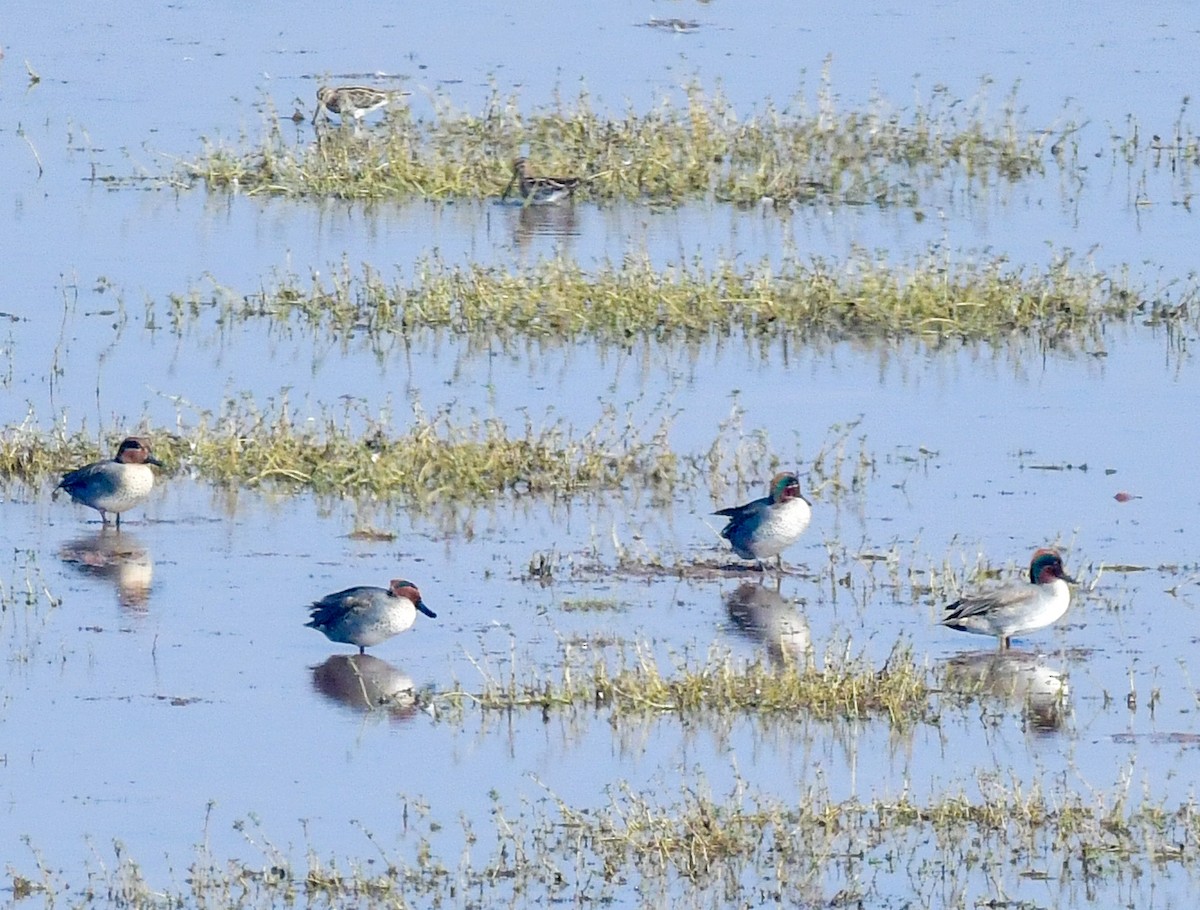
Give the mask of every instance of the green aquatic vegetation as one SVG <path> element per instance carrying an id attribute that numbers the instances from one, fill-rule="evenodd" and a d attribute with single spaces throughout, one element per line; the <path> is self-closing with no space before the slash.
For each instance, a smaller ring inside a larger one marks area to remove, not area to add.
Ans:
<path id="1" fill-rule="evenodd" d="M 418 262 L 411 277 L 387 281 L 370 267 L 357 275 L 346 265 L 330 274 L 281 275 L 263 289 L 246 294 L 222 288 L 206 296 L 196 291 L 170 299 L 175 330 L 215 308 L 223 322 L 264 318 L 348 336 L 352 333 L 380 337 L 442 331 L 473 338 L 531 338 L 559 341 L 590 339 L 606 344 L 736 337 L 759 341 L 915 337 L 939 342 L 952 339 L 999 341 L 1013 335 L 1032 336 L 1062 347 L 1096 334 L 1107 321 L 1134 318 L 1177 318 L 1181 311 L 1128 287 L 1123 280 L 1077 265 L 1068 253 L 1042 271 L 1012 268 L 1004 259 L 956 261 L 932 252 L 902 268 L 860 252 L 840 265 L 821 259 L 758 264 L 682 262 L 660 269 L 638 256 L 588 270 L 569 260 L 544 261 L 518 272 L 478 264 L 449 265 L 435 259 Z"/>
<path id="2" fill-rule="evenodd" d="M 167 178 L 173 183 L 201 180 L 210 189 L 266 194 L 355 198 L 412 197 L 451 199 L 497 197 L 510 178 L 513 159 L 526 150 L 535 173 L 583 177 L 580 194 L 597 200 L 640 199 L 666 203 L 706 197 L 740 204 L 818 200 L 826 204 L 916 205 L 920 187 L 951 173 L 982 187 L 996 180 L 1016 181 L 1042 170 L 1043 148 L 1053 141 L 1050 132 L 1022 127 L 1015 92 L 1006 99 L 998 116 L 988 112 L 987 84 L 972 104 L 940 90 L 906 110 L 877 97 L 862 109 L 842 110 L 826 75 L 812 106 L 801 96 L 781 107 L 772 102 L 742 114 L 720 91 L 708 93 L 693 83 L 680 101 L 665 96 L 648 111 L 597 112 L 586 89 L 575 98 L 525 113 L 516 97 L 493 92 L 481 112 L 456 110 L 446 98 L 437 98 L 431 119 L 416 119 L 404 104 L 390 107 L 381 124 L 364 129 L 322 127 L 316 134 L 282 121 L 272 112 L 261 137 L 242 137 L 236 144 L 211 143 Z"/>
<path id="3" fill-rule="evenodd" d="M 798 712 L 820 719 L 884 717 L 901 726 L 927 718 L 932 694 L 926 673 L 909 652 L 898 647 L 881 668 L 862 658 L 831 650 L 823 662 L 788 662 L 780 666 L 757 660 L 740 661 L 725 653 L 711 652 L 703 662 L 686 662 L 665 671 L 645 646 L 638 646 L 632 656 L 622 653 L 617 660 L 601 656 L 580 664 L 571 648 L 558 669 L 534 668 L 521 678 L 513 671 L 502 677 L 481 667 L 485 685 L 477 691 L 468 691 L 460 686 L 431 696 L 436 705 L 458 708 L 474 705 L 486 710 L 538 709 L 547 712 L 580 708 L 606 709 L 616 716 L 726 714 L 794 715 Z"/>
<path id="4" fill-rule="evenodd" d="M 15 899 L 41 894 L 47 902 L 89 907 L 273 907 L 282 905 L 429 906 L 522 906 L 570 902 L 577 905 L 746 906 L 768 902 L 785 906 L 892 905 L 897 893 L 924 906 L 947 906 L 945 894 L 979 893 L 978 905 L 1033 905 L 1051 881 L 1063 907 L 1136 901 L 1150 890 L 1170 892 L 1173 877 L 1187 878 L 1200 858 L 1200 817 L 1191 801 L 1172 806 L 1134 798 L 1126 790 L 1078 792 L 1063 783 L 1047 791 L 1010 780 L 980 779 L 975 796 L 956 788 L 926 797 L 873 795 L 835 800 L 817 781 L 804 785 L 798 799 L 765 793 L 738 775 L 725 793 L 715 792 L 702 771 L 689 769 L 641 790 L 619 779 L 608 785 L 599 804 L 574 805 L 550 791 L 514 807 L 497 793 L 476 818 L 438 819 L 424 802 L 400 796 L 403 833 L 362 831 L 367 855 L 320 855 L 310 846 L 302 858 L 272 842 L 255 818 L 233 824 L 247 842 L 237 856 L 217 855 L 205 837 L 182 876 L 171 874 L 168 882 L 151 881 L 121 842 L 113 841 L 113 856 L 95 856 L 80 884 L 49 866 L 32 844 L 33 865 L 10 856 L 6 869 Z"/>
<path id="5" fill-rule="evenodd" d="M 404 498 L 413 507 L 500 494 L 574 493 L 620 488 L 634 478 L 650 487 L 671 488 L 678 478 L 678 456 L 666 446 L 666 428 L 659 428 L 649 437 L 612 408 L 591 428 L 580 432 L 559 422 L 536 429 L 531 422 L 515 430 L 494 419 L 474 419 L 460 425 L 445 412 L 430 416 L 417 406 L 403 427 L 394 427 L 388 417 L 338 417 L 327 413 L 312 419 L 299 418 L 286 404 L 264 410 L 241 402 L 228 402 L 221 414 L 200 413 L 186 430 L 142 428 L 138 431 L 152 440 L 153 451 L 172 470 L 185 470 L 218 486 L 269 486 L 285 490 L 310 490 L 320 495 Z M 70 436 L 22 427 L 0 431 L 0 479 L 37 483 L 83 462 L 111 457 L 113 451 L 80 432 Z"/>
<path id="6" fill-rule="evenodd" d="M 104 458 L 111 458 L 123 436 L 114 437 L 108 452 L 101 452 L 97 447 L 95 440 L 82 431 L 69 435 L 61 433 L 46 434 L 25 424 L 0 429 L 0 478 L 28 483 L 39 481 L 52 475 L 57 483 L 58 475 L 82 464 Z"/>
<path id="7" fill-rule="evenodd" d="M 626 609 L 625 605 L 618 600 L 602 598 L 565 598 L 558 605 L 564 612 L 573 613 L 619 612 Z"/>
<path id="8" fill-rule="evenodd" d="M 753 446 L 745 446 L 738 422 L 722 424 L 709 451 L 702 455 L 677 451 L 669 445 L 672 413 L 663 408 L 636 423 L 631 410 L 606 404 L 594 425 L 580 429 L 556 417 L 539 426 L 528 415 L 523 425 L 511 426 L 493 418 L 452 419 L 447 409 L 431 415 L 415 404 L 409 415 L 369 414 L 353 404 L 337 415 L 323 408 L 310 418 L 295 411 L 285 399 L 261 407 L 246 400 L 227 400 L 218 412 L 182 413 L 171 428 L 155 428 L 144 421 L 100 441 L 83 430 L 45 432 L 28 423 L 0 429 L 0 483 L 41 487 L 81 464 L 111 457 L 119 440 L 132 431 L 147 439 L 165 467 L 157 470 L 165 483 L 178 473 L 224 488 L 263 487 L 281 493 L 300 492 L 355 499 L 367 511 L 371 502 L 403 501 L 407 509 L 442 511 L 455 524 L 456 509 L 497 497 L 571 497 L 636 491 L 639 501 L 660 508 L 670 506 L 681 484 L 726 489 L 757 472 L 766 478 L 783 462 L 764 434 L 755 434 Z M 861 467 L 851 465 L 844 452 L 847 430 L 835 426 L 812 455 L 793 454 L 787 464 L 810 464 L 805 482 L 809 495 L 830 502 L 862 491 Z M 548 581 L 560 571 L 571 574 L 571 563 L 553 552 L 532 555 L 528 576 Z M 368 515 L 350 535 L 359 540 L 386 540 L 390 530 L 374 526 Z"/>

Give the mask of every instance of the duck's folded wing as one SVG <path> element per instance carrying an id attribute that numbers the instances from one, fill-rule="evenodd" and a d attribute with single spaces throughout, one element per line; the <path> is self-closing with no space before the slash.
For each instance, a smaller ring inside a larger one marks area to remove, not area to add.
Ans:
<path id="1" fill-rule="evenodd" d="M 984 615 L 999 616 L 1020 611 L 1028 607 L 1036 591 L 1032 586 L 1025 588 L 1016 587 L 1004 588 L 965 597 L 947 606 L 943 622 L 965 619 Z"/>
<path id="2" fill-rule="evenodd" d="M 364 609 L 370 605 L 369 587 L 355 587 L 330 595 L 310 605 L 309 609 L 312 621 L 316 624 L 322 624 L 334 621 L 343 616 Z"/>
<path id="3" fill-rule="evenodd" d="M 770 501 L 767 497 L 750 502 L 744 505 L 729 507 L 718 511 L 713 514 L 727 517 L 729 521 L 725 528 L 721 531 L 721 536 L 729 540 L 745 523 L 753 521 L 768 508 Z"/>
<path id="4" fill-rule="evenodd" d="M 65 473 L 57 486 L 72 494 L 85 488 L 97 498 L 114 493 L 118 488 L 118 479 L 115 473 L 104 470 L 108 462 L 96 463 Z"/>
<path id="5" fill-rule="evenodd" d="M 760 498 L 743 505 L 729 507 L 715 511 L 713 514 L 728 517 L 733 521 L 743 521 L 765 510 L 770 504 L 770 498 Z"/>

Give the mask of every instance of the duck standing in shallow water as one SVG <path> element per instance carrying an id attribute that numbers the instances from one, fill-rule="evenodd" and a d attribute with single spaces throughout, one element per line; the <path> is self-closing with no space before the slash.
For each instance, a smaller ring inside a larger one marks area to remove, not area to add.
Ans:
<path id="1" fill-rule="evenodd" d="M 775 556 L 782 571 L 782 551 L 796 542 L 807 528 L 811 519 L 811 503 L 802 495 L 798 476 L 790 472 L 781 472 L 772 479 L 767 497 L 754 500 L 746 504 L 723 509 L 713 513 L 730 518 L 720 535 L 729 540 L 735 553 L 742 558 L 756 560 L 761 570 L 764 560 Z"/>
<path id="2" fill-rule="evenodd" d="M 960 631 L 998 637 L 1001 650 L 1009 648 L 1011 636 L 1045 627 L 1054 623 L 1066 613 L 1070 603 L 1069 583 L 1075 583 L 1074 579 L 1066 575 L 1061 557 L 1052 549 L 1038 549 L 1031 560 L 1029 583 L 1017 583 L 967 595 L 947 606 L 941 624 Z"/>
<path id="3" fill-rule="evenodd" d="M 527 158 L 519 157 L 513 161 L 513 174 L 500 197 L 502 201 L 506 199 L 515 182 L 522 198 L 530 205 L 550 205 L 571 197 L 582 181 L 579 177 L 558 177 L 534 176 L 529 174 Z"/>
<path id="4" fill-rule="evenodd" d="M 433 619 L 437 615 L 425 605 L 417 587 L 410 581 L 395 578 L 387 589 L 369 586 L 357 586 L 327 596 L 310 605 L 311 619 L 305 625 L 322 632 L 331 641 L 359 646 L 360 654 L 369 646 L 374 646 L 408 629 L 414 624 L 417 610 Z"/>
<path id="5" fill-rule="evenodd" d="M 99 510 L 103 525 L 108 523 L 107 512 L 116 514 L 116 527 L 120 528 L 120 513 L 140 504 L 149 496 L 154 484 L 154 474 L 149 465 L 162 466 L 162 462 L 152 455 L 148 443 L 140 437 L 128 437 L 121 442 L 113 459 L 92 463 L 64 474 L 52 494 L 52 498 L 57 498 L 58 490 L 65 490 L 73 501 Z"/>

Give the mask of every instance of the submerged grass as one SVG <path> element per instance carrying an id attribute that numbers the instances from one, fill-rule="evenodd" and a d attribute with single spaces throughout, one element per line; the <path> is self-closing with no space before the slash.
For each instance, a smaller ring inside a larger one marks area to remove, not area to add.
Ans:
<path id="1" fill-rule="evenodd" d="M 599 200 L 644 199 L 671 204 L 699 196 L 738 203 L 820 200 L 824 204 L 916 205 L 920 186 L 952 173 L 982 187 L 997 180 L 1016 181 L 1041 170 L 1044 149 L 1056 139 L 1049 131 L 1023 128 L 1014 92 L 1004 102 L 999 117 L 988 112 L 987 83 L 972 104 L 937 89 L 928 101 L 900 111 L 878 97 L 862 110 L 841 111 L 826 75 L 813 107 L 801 96 L 781 109 L 769 102 L 750 114 L 739 114 L 722 92 L 706 93 L 698 84 L 687 87 L 682 103 L 665 97 L 649 111 L 607 115 L 596 112 L 588 93 L 524 114 L 517 98 L 494 91 L 480 113 L 456 110 L 444 99 L 435 99 L 435 115 L 428 121 L 415 119 L 406 107 L 390 110 L 381 127 L 366 130 L 322 128 L 313 142 L 277 118 L 265 123 L 265 136 L 234 145 L 212 144 L 183 165 L 177 179 L 199 180 L 212 189 L 299 196 L 478 198 L 498 195 L 508 181 L 514 156 L 527 154 L 536 172 L 583 176 L 583 195 Z"/>
<path id="2" fill-rule="evenodd" d="M 1125 280 L 1078 266 L 1067 253 L 1042 272 L 1013 268 L 1004 260 L 956 262 L 932 253 L 903 269 L 861 253 L 840 265 L 821 260 L 771 265 L 681 263 L 658 270 L 646 258 L 632 258 L 588 272 L 572 261 L 543 261 L 520 273 L 476 264 L 453 266 L 432 259 L 417 264 L 412 279 L 389 282 L 369 267 L 357 275 L 346 264 L 330 275 L 283 275 L 272 285 L 250 295 L 222 289 L 209 296 L 196 291 L 171 298 L 171 320 L 176 329 L 216 306 L 223 322 L 268 318 L 341 334 L 362 333 L 374 337 L 444 331 L 468 337 L 590 339 L 609 344 L 736 336 L 763 340 L 817 337 L 917 337 L 931 339 L 1000 340 L 1014 334 L 1038 336 L 1052 342 L 1096 333 L 1107 321 L 1142 317 L 1167 321 L 1188 312 L 1186 303 L 1167 306 L 1158 295 L 1130 289 Z"/>

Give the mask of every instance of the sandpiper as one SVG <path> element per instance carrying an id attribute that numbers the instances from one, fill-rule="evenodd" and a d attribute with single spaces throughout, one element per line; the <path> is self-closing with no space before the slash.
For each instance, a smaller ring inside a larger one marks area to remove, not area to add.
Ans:
<path id="1" fill-rule="evenodd" d="M 513 162 L 513 173 L 501 196 L 501 200 L 505 200 L 515 184 L 527 205 L 549 205 L 571 197 L 583 181 L 579 177 L 558 177 L 534 176 L 529 174 L 527 158 L 518 156 Z"/>
<path id="2" fill-rule="evenodd" d="M 321 86 L 317 92 L 317 107 L 312 119 L 314 126 L 323 111 L 328 119 L 330 112 L 337 114 L 344 119 L 349 115 L 357 122 L 368 114 L 385 106 L 395 97 L 406 96 L 408 92 L 383 90 L 367 86 L 352 85 L 335 87 Z"/>

